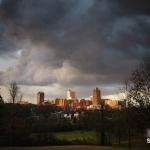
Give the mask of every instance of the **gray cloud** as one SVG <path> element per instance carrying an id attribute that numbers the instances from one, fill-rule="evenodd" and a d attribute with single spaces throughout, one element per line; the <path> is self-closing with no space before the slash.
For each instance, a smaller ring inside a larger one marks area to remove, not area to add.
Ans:
<path id="1" fill-rule="evenodd" d="M 133 1 L 128 0 L 124 0 L 120 1 L 121 0 L 115 0 L 119 7 L 118 12 L 119 13 L 122 15 L 142 15 L 140 14 L 145 15 L 150 15 L 150 8 L 149 10 L 150 6 L 150 1 L 148 0 L 141 0 L 143 1 L 139 0 L 131 0 Z"/>
<path id="2" fill-rule="evenodd" d="M 21 54 L 17 65 L 12 67 L 13 79 L 17 77 L 18 82 L 21 84 L 38 85 L 45 85 L 58 83 L 65 86 L 95 85 L 119 83 L 127 77 L 137 64 L 140 59 L 149 51 L 150 46 L 149 42 L 150 36 L 150 19 L 148 6 L 148 1 L 136 1 L 122 0 L 124 1 L 117 0 L 113 1 L 109 0 L 57 0 L 53 1 L 45 0 L 2 0 L 0 7 L 1 19 L 0 32 L 2 33 L 0 37 L 0 54 L 7 52 L 12 52 L 21 49 Z"/>

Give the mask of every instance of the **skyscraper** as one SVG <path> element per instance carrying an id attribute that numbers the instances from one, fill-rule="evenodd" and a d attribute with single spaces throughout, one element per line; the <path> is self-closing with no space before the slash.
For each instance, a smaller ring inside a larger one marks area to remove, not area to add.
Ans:
<path id="1" fill-rule="evenodd" d="M 67 94 L 67 98 L 68 100 L 72 100 L 76 99 L 75 92 L 70 89 L 68 89 Z"/>
<path id="2" fill-rule="evenodd" d="M 97 106 L 100 105 L 101 97 L 101 91 L 96 87 L 93 91 L 93 106 Z"/>
<path id="3" fill-rule="evenodd" d="M 42 104 L 44 101 L 44 92 L 38 92 L 37 95 L 37 104 Z"/>

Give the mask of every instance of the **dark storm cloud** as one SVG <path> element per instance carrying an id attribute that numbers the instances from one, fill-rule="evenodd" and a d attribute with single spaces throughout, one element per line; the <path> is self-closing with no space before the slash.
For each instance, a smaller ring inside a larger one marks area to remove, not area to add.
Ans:
<path id="1" fill-rule="evenodd" d="M 46 38 L 50 38 L 49 34 L 53 34 L 54 33 L 50 33 L 55 29 L 57 25 L 57 21 L 62 17 L 69 8 L 70 7 L 66 8 L 69 4 L 69 3 L 70 2 L 66 3 L 62 0 L 51 1 L 45 0 L 40 0 L 36 1 L 32 0 L 28 1 L 24 0 L 3 0 L 1 3 L 0 12 L 1 14 L 1 18 L 6 27 L 5 29 L 7 34 L 8 31 L 9 33 L 9 37 L 13 42 L 13 39 L 17 38 L 19 40 L 28 38 L 32 40 L 38 41 L 43 40 L 43 41 L 48 39 Z M 5 45 L 6 45 L 7 48 L 7 42 Z M 42 40 L 41 38 L 42 35 Z"/>
<path id="2" fill-rule="evenodd" d="M 118 5 L 119 9 L 118 9 L 119 11 L 117 12 L 119 12 L 123 15 L 150 15 L 150 1 L 148 0 L 115 0 Z"/>
<path id="3" fill-rule="evenodd" d="M 2 22 L 0 20 L 0 54 L 6 53 L 14 50 L 18 49 L 18 47 L 15 40 L 16 40 L 16 38 L 12 39 L 11 40 L 10 36 L 6 30 L 7 30 Z"/>
<path id="4" fill-rule="evenodd" d="M 144 55 L 144 53 L 149 52 L 150 44 L 150 16 L 149 1 L 145 0 L 129 0 L 69 0 L 2 0 L 0 7 L 1 19 L 2 28 L 0 25 L 0 32 L 3 33 L 0 37 L 0 51 L 10 51 L 23 48 L 25 52 L 21 56 L 19 63 L 17 75 L 20 76 L 22 81 L 26 78 L 31 78 L 32 79 L 25 83 L 29 84 L 36 83 L 39 76 L 36 75 L 41 73 L 40 71 L 35 74 L 39 64 L 49 69 L 57 69 L 62 68 L 64 75 L 61 80 L 63 85 L 65 81 L 71 84 L 89 84 L 108 83 L 119 82 L 130 73 L 137 63 Z M 57 82 L 58 81 L 54 77 L 49 75 L 46 77 L 42 74 L 43 78 L 37 83 L 41 84 Z M 65 77 L 67 78 L 65 73 L 70 70 L 77 76 L 72 75 L 67 81 L 63 79 Z M 25 51 L 24 45 L 26 45 L 26 41 L 30 41 L 30 45 Z M 46 74 L 51 74 L 48 70 Z M 35 48 L 33 50 L 30 46 Z M 30 73 L 28 71 L 30 67 Z M 81 77 L 87 75 L 87 77 Z M 88 81 L 89 78 L 92 81 Z"/>

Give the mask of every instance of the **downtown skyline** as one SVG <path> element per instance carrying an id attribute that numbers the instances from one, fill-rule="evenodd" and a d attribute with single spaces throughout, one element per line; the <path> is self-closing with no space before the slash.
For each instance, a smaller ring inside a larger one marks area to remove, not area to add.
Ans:
<path id="1" fill-rule="evenodd" d="M 149 0 L 133 0 L 132 2 L 129 0 L 114 0 L 113 2 L 110 0 L 57 0 L 53 1 L 45 0 L 1 0 L 0 3 L 0 84 L 2 94 L 5 98 L 7 94 L 3 86 L 12 81 L 16 81 L 20 86 L 25 99 L 30 99 L 35 103 L 35 96 L 38 91 L 44 91 L 46 94 L 46 98 L 62 97 L 66 97 L 66 91 L 69 87 L 74 90 L 79 98 L 84 98 L 88 97 L 92 89 L 96 86 L 100 88 L 104 96 L 116 95 L 124 84 L 124 80 L 130 76 L 132 72 L 138 65 L 142 58 L 149 53 L 150 43 L 149 41 L 150 37 L 150 9 L 148 9 L 149 4 Z"/>

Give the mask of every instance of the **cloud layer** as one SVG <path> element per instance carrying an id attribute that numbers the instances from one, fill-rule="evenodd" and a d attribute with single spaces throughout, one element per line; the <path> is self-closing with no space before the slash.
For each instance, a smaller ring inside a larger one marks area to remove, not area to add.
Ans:
<path id="1" fill-rule="evenodd" d="M 52 1 L 46 0 L 1 0 L 0 5 L 0 53 L 1 57 L 10 54 L 15 54 L 17 63 L 13 65 L 5 72 L 1 71 L 0 74 L 0 82 L 12 80 L 16 80 L 23 85 L 53 85 L 58 84 L 65 87 L 72 86 L 76 88 L 82 86 L 106 85 L 119 84 L 126 78 L 145 54 L 149 53 L 150 45 L 150 15 L 149 0 L 132 0 L 132 2 L 129 0 L 113 0 L 85 0 L 56 0 Z"/>

